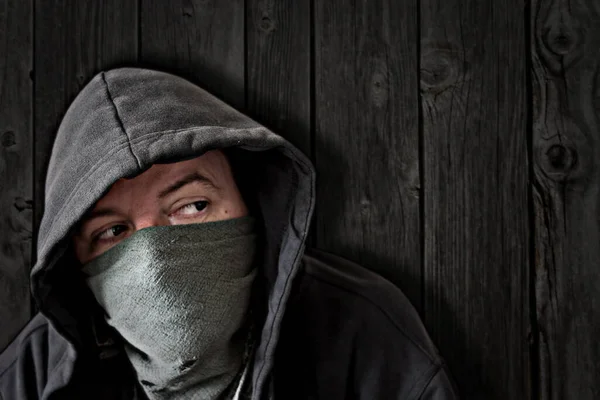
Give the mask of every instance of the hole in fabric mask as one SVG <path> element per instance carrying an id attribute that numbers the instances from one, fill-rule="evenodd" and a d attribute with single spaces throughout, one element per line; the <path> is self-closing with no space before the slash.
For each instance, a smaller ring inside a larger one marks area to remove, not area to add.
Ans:
<path id="1" fill-rule="evenodd" d="M 138 350 L 139 351 L 139 355 L 142 360 L 147 361 L 149 360 L 149 357 L 145 352 Z"/>
<path id="2" fill-rule="evenodd" d="M 179 371 L 182 372 L 190 368 L 196 363 L 196 359 L 193 359 L 186 361 L 179 366 Z"/>

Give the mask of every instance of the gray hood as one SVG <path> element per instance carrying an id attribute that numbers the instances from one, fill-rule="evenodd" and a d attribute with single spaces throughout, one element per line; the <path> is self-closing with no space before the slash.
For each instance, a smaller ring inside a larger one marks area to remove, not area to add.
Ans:
<path id="1" fill-rule="evenodd" d="M 315 172 L 310 160 L 289 142 L 188 81 L 168 73 L 136 68 L 120 68 L 98 73 L 82 90 L 68 109 L 60 126 L 54 143 L 45 183 L 45 207 L 37 243 L 38 259 L 31 273 L 32 293 L 42 313 L 48 317 L 59 332 L 80 349 L 86 346 L 87 318 L 92 308 L 91 298 L 77 277 L 78 266 L 71 252 L 70 239 L 79 221 L 109 189 L 114 182 L 123 177 L 132 177 L 148 169 L 153 163 L 170 162 L 196 157 L 211 149 L 237 147 L 245 155 L 245 169 L 254 180 L 256 205 L 260 213 L 264 238 L 263 271 L 268 303 L 265 307 L 265 321 L 256 355 L 253 376 L 254 393 L 260 396 L 273 365 L 274 352 L 279 336 L 279 328 L 291 287 L 303 254 L 315 202 Z"/>

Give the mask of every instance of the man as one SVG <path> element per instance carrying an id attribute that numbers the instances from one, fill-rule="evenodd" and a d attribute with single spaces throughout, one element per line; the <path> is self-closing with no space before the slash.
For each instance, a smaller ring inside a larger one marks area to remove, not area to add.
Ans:
<path id="1" fill-rule="evenodd" d="M 372 272 L 338 256 L 304 246 L 315 203 L 315 171 L 309 160 L 287 141 L 186 80 L 167 73 L 137 68 L 121 68 L 99 73 L 84 88 L 67 111 L 56 135 L 45 186 L 45 209 L 39 232 L 38 260 L 31 273 L 32 294 L 41 310 L 0 357 L 0 399 L 29 399 L 453 399 L 457 396 L 442 360 L 409 302 L 395 286 Z"/>

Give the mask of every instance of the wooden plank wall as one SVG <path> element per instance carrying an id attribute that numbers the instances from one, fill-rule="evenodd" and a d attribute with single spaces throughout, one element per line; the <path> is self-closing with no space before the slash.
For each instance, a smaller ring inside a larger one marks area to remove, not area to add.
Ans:
<path id="1" fill-rule="evenodd" d="M 542 0 L 494 2 L 450 0 L 337 0 L 285 1 L 265 0 L 83 1 L 0 0 L 0 169 L 0 291 L 0 349 L 4 347 L 34 313 L 28 294 L 27 273 L 35 261 L 36 231 L 42 216 L 45 173 L 56 128 L 73 97 L 98 70 L 133 64 L 171 71 L 194 81 L 287 138 L 312 158 L 318 170 L 318 199 L 309 244 L 352 259 L 392 280 L 414 303 L 457 382 L 464 399 L 600 399 L 600 274 L 599 121 L 600 7 L 595 0 Z"/>
<path id="2" fill-rule="evenodd" d="M 529 256 L 526 105 L 526 38 L 522 2 L 517 0 L 502 2 L 478 1 L 466 6 L 462 0 L 421 0 L 421 70 L 423 122 L 422 133 L 424 252 L 423 270 L 425 285 L 424 318 L 434 340 L 442 350 L 466 398 L 527 399 L 529 360 L 528 337 L 529 325 L 528 270 Z"/>
<path id="3" fill-rule="evenodd" d="M 540 399 L 600 399 L 600 217 L 600 196 L 598 192 L 600 180 L 600 52 L 600 2 L 593 0 L 561 1 L 536 1 L 532 3 L 531 28 L 533 112 L 532 131 L 534 216 L 535 220 L 535 252 L 534 275 L 536 307 L 535 339 L 538 361 Z"/>
<path id="4" fill-rule="evenodd" d="M 33 95 L 31 74 L 33 70 L 32 38 L 33 26 L 31 18 L 32 4 L 18 0 L 0 0 L 0 228 L 0 315 L 0 350 L 4 347 L 31 316 L 31 312 L 28 281 L 29 269 L 33 247 L 32 243 L 33 173 L 32 149 L 34 144 L 32 126 L 32 99 Z"/>
<path id="5" fill-rule="evenodd" d="M 314 221 L 317 247 L 342 255 L 375 270 L 399 285 L 417 308 L 421 307 L 422 285 L 421 256 L 421 232 L 419 206 L 419 123 L 418 60 L 417 1 L 382 0 L 349 2 L 345 0 L 316 0 L 314 13 L 315 111 L 314 159 L 319 175 L 317 193 L 317 216 Z"/>

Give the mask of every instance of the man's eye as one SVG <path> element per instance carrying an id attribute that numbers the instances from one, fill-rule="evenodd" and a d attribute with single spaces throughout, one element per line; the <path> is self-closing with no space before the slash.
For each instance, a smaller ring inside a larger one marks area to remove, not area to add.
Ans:
<path id="1" fill-rule="evenodd" d="M 120 233 L 127 229 L 125 225 L 114 225 L 102 232 L 94 238 L 97 240 L 108 241 L 114 240 Z"/>
<path id="2" fill-rule="evenodd" d="M 184 206 L 180 208 L 176 211 L 177 214 L 181 214 L 189 216 L 194 215 L 202 211 L 207 207 L 208 203 L 207 201 L 197 201 L 192 203 L 191 203 Z"/>

